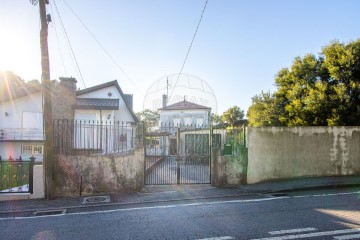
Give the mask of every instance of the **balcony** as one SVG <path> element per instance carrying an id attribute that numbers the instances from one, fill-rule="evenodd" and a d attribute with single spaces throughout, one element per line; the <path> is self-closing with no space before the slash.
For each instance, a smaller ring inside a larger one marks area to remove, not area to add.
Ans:
<path id="1" fill-rule="evenodd" d="M 45 140 L 44 130 L 43 129 L 33 128 L 3 128 L 5 129 L 0 129 L 0 141 L 41 141 Z"/>

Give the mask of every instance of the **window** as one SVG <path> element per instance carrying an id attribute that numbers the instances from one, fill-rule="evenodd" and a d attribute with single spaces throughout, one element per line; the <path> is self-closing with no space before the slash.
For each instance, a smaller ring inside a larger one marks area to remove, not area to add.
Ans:
<path id="1" fill-rule="evenodd" d="M 179 126 L 181 122 L 181 119 L 179 118 L 173 118 L 174 127 L 175 126 Z"/>
<path id="2" fill-rule="evenodd" d="M 21 150 L 21 154 L 24 155 L 43 155 L 43 146 L 37 145 L 22 145 Z"/>
<path id="3" fill-rule="evenodd" d="M 196 125 L 201 126 L 204 124 L 204 118 L 196 118 Z"/>
<path id="4" fill-rule="evenodd" d="M 185 117 L 184 120 L 184 124 L 187 125 L 192 125 L 192 118 L 190 117 Z"/>

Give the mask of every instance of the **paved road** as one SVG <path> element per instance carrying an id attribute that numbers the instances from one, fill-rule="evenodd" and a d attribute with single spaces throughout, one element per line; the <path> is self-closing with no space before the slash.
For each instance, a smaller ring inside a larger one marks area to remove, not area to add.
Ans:
<path id="1" fill-rule="evenodd" d="M 215 239 L 219 240 L 234 239 L 259 239 L 268 240 L 299 239 L 360 239 L 360 192 L 350 189 L 339 191 L 306 192 L 289 196 L 279 196 L 261 195 L 244 198 L 229 199 L 203 200 L 188 202 L 154 204 L 150 205 L 126 206 L 116 209 L 104 209 L 100 211 L 82 212 L 71 210 L 67 214 L 54 216 L 6 218 L 0 219 L 0 225 L 1 239 Z"/>

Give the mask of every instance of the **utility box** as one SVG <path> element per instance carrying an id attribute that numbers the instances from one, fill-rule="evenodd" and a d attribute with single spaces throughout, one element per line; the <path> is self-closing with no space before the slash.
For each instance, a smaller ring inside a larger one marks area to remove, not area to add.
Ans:
<path id="1" fill-rule="evenodd" d="M 232 155 L 232 144 L 224 144 L 224 151 L 223 149 L 224 155 Z"/>

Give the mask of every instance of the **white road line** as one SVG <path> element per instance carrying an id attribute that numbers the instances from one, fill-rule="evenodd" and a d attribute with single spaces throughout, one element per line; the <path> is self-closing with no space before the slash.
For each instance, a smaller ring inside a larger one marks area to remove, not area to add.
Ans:
<path id="1" fill-rule="evenodd" d="M 0 218 L 0 222 L 2 220 L 16 220 L 31 219 L 38 218 L 57 217 L 75 215 L 85 215 L 96 214 L 111 213 L 116 212 L 133 211 L 140 210 L 161 209 L 175 208 L 182 207 L 202 206 L 211 205 L 221 204 L 238 203 L 247 203 L 256 202 L 271 201 L 284 199 L 288 199 L 290 197 L 274 197 L 272 198 L 253 199 L 243 200 L 238 200 L 220 201 L 212 202 L 196 203 L 182 204 L 172 205 L 158 206 L 142 207 L 138 207 L 123 209 L 106 210 L 100 211 L 80 212 L 55 215 L 34 216 L 28 217 L 18 217 Z"/>
<path id="2" fill-rule="evenodd" d="M 360 194 L 360 191 L 355 191 L 357 192 L 353 192 L 337 193 L 321 194 L 309 195 L 293 196 L 293 198 L 297 198 L 312 197 L 323 197 L 334 196 L 345 195 Z"/>
<path id="3" fill-rule="evenodd" d="M 360 228 L 355 228 L 353 229 L 338 230 L 332 231 L 318 232 L 305 234 L 291 235 L 282 236 L 265 238 L 253 239 L 251 240 L 282 240 L 295 239 L 308 238 L 317 237 L 334 235 L 351 233 L 355 233 L 360 232 Z"/>
<path id="4" fill-rule="evenodd" d="M 308 232 L 313 231 L 317 231 L 317 229 L 315 228 L 309 227 L 311 228 L 303 228 L 293 229 L 285 230 L 273 231 L 269 232 L 269 234 L 274 235 L 288 234 L 295 233 Z"/>
<path id="5" fill-rule="evenodd" d="M 211 238 L 197 239 L 198 240 L 232 240 L 236 238 L 229 236 L 224 236 L 222 237 L 217 237 Z"/>
<path id="6" fill-rule="evenodd" d="M 356 234 L 352 235 L 338 236 L 334 237 L 334 239 L 341 240 L 357 239 L 360 239 L 360 234 Z"/>

